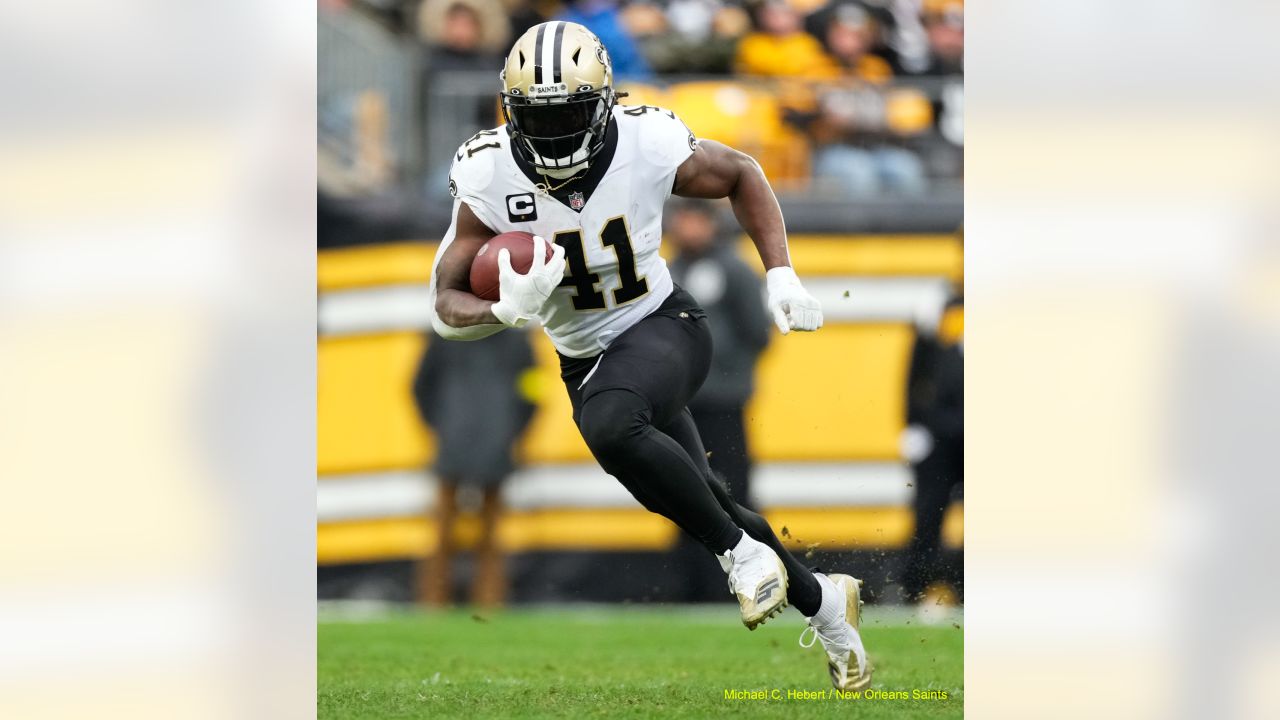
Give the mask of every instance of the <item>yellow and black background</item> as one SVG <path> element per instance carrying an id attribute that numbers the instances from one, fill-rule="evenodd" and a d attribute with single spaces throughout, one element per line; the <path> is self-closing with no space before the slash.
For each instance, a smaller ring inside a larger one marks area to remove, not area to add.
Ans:
<path id="1" fill-rule="evenodd" d="M 827 322 L 819 333 L 775 336 L 757 367 L 757 391 L 747 409 L 748 436 L 756 462 L 751 493 L 776 529 L 787 528 L 787 541 L 813 562 L 860 572 L 877 592 L 897 577 L 901 554 L 913 532 L 911 473 L 900 454 L 899 437 L 904 425 L 906 377 L 918 319 L 937 313 L 963 274 L 962 241 L 955 234 L 798 235 L 791 238 L 793 262 L 809 288 L 823 301 Z M 427 343 L 442 342 L 427 330 L 426 293 L 435 241 L 401 241 L 324 249 L 319 253 L 317 279 L 319 293 L 317 555 L 321 596 L 357 595 L 371 581 L 408 594 L 414 561 L 432 552 L 436 537 L 431 514 L 435 482 L 428 470 L 435 441 L 416 413 L 411 392 L 412 377 Z M 648 513 L 594 463 L 572 422 L 553 347 L 539 330 L 531 334 L 538 365 L 521 383 L 539 409 L 519 448 L 523 467 L 505 487 L 510 512 L 499 538 L 512 557 L 514 600 L 664 599 L 672 593 L 665 553 L 674 547 L 678 530 L 661 517 Z M 943 545 L 953 552 L 962 546 L 963 512 L 958 501 L 946 513 Z M 633 571 L 607 587 L 585 581 L 589 573 L 620 560 Z M 740 253 L 753 268 L 761 267 L 748 238 L 740 240 Z M 463 547 L 474 541 L 476 526 L 465 520 L 457 530 Z M 555 584 L 520 582 L 533 574 L 556 577 Z"/>

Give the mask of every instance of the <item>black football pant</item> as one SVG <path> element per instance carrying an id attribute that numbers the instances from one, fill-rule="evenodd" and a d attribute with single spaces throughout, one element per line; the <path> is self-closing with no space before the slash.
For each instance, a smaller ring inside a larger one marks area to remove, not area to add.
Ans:
<path id="1" fill-rule="evenodd" d="M 708 463 L 716 479 L 723 483 L 732 499 L 745 508 L 756 510 L 750 501 L 749 481 L 751 465 L 751 457 L 746 443 L 745 408 L 738 404 L 708 406 L 696 403 L 689 408 L 708 455 Z M 719 569 L 717 562 L 705 553 L 700 543 L 682 532 L 674 557 L 682 571 L 683 585 L 678 597 L 685 602 L 710 602 L 723 601 L 725 594 L 725 584 L 714 571 Z"/>
<path id="2" fill-rule="evenodd" d="M 714 474 L 723 481 L 732 497 L 742 506 L 755 509 L 749 499 L 749 482 L 751 467 L 751 458 L 747 445 L 744 405 L 696 406 L 689 408 L 708 453 L 708 463 Z"/>
<path id="3" fill-rule="evenodd" d="M 711 364 L 711 337 L 704 312 L 685 291 L 677 288 L 657 310 L 617 337 L 603 354 L 592 358 L 561 358 L 561 372 L 573 405 L 574 418 L 589 448 L 604 470 L 618 479 L 647 510 L 665 516 L 715 554 L 721 554 L 736 545 L 743 531 L 772 547 L 782 559 L 789 573 L 789 602 L 808 617 L 816 614 L 822 593 L 814 575 L 782 545 L 764 518 L 737 503 L 712 475 L 698 431 L 686 406 L 703 382 Z"/>

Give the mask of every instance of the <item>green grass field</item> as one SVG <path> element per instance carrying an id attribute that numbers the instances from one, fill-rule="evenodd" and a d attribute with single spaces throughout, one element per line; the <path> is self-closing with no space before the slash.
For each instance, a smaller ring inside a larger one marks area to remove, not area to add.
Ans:
<path id="1" fill-rule="evenodd" d="M 958 718 L 963 716 L 963 633 L 957 622 L 924 628 L 906 615 L 869 608 L 862 633 L 876 672 L 872 689 L 885 691 L 944 690 L 948 699 L 834 699 L 819 646 L 805 650 L 796 645 L 804 621 L 792 610 L 751 633 L 740 625 L 733 606 L 709 608 L 601 607 L 514 610 L 480 616 L 464 611 L 433 613 L 392 612 L 363 618 L 322 610 L 318 634 L 318 717 L 347 720 L 395 718 L 704 717 L 726 714 L 769 717 Z M 779 691 L 780 700 L 726 700 L 725 689 Z M 788 690 L 827 691 L 824 699 L 787 699 Z"/>

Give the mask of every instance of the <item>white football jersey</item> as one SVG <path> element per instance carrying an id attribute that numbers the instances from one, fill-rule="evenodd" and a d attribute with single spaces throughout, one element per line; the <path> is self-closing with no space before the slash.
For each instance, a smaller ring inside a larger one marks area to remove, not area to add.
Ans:
<path id="1" fill-rule="evenodd" d="M 618 335 L 655 310 L 672 292 L 673 284 L 664 260 L 659 255 L 663 205 L 672 192 L 676 170 L 696 149 L 696 139 L 674 112 L 651 106 L 615 106 L 604 148 L 591 162 L 586 175 L 559 189 L 563 181 L 538 175 L 532 168 L 514 158 L 506 125 L 478 133 L 459 147 L 450 175 L 450 190 L 455 198 L 453 220 L 437 254 L 437 262 L 455 236 L 458 205 L 465 202 L 480 221 L 496 233 L 525 231 L 562 245 L 567 253 L 565 279 L 550 297 L 539 319 L 558 351 L 573 358 L 599 355 Z"/>

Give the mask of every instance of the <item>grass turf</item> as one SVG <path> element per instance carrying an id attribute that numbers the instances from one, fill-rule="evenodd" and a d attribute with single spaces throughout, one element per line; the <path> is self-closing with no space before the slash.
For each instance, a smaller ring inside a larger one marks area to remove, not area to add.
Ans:
<path id="1" fill-rule="evenodd" d="M 396 718 L 701 717 L 729 714 L 768 717 L 955 718 L 963 717 L 963 634 L 957 624 L 922 627 L 905 615 L 868 611 L 862 634 L 875 668 L 873 689 L 885 691 L 944 690 L 948 699 L 834 699 L 819 644 L 807 650 L 796 645 L 803 623 L 793 610 L 750 633 L 737 620 L 735 607 L 714 608 L 573 608 L 515 610 L 481 616 L 465 611 L 431 613 L 397 612 L 359 619 L 322 612 L 318 633 L 318 717 L 347 720 Z M 725 700 L 725 689 L 780 691 L 780 699 Z M 824 699 L 787 699 L 788 690 L 826 691 Z"/>

